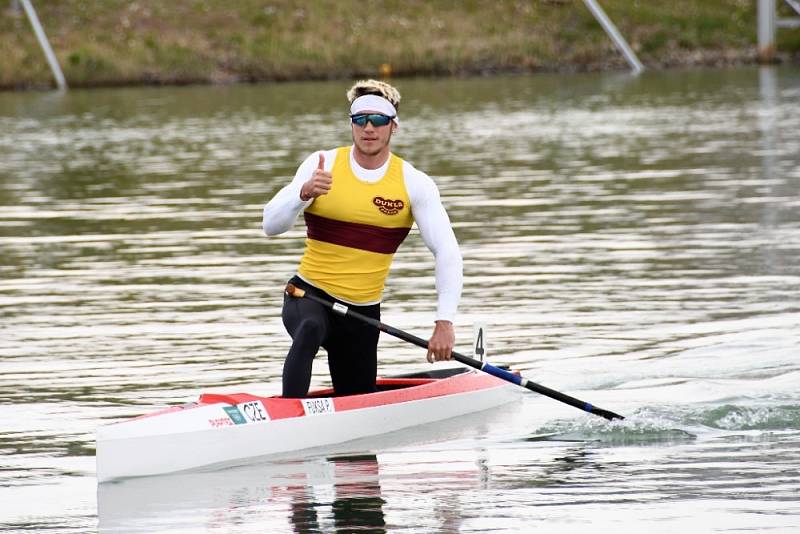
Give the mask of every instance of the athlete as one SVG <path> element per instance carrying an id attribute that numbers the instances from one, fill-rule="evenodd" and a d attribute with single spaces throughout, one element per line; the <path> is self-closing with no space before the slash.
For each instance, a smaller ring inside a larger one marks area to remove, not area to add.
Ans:
<path id="1" fill-rule="evenodd" d="M 450 359 L 455 341 L 453 322 L 462 288 L 462 258 L 448 217 L 433 179 L 390 151 L 391 136 L 399 127 L 399 92 L 389 84 L 374 80 L 358 81 L 347 93 L 353 145 L 313 153 L 300 165 L 293 180 L 276 194 L 263 210 L 263 231 L 269 236 L 283 233 L 291 228 L 299 213 L 303 212 L 307 230 L 306 246 L 297 273 L 290 281 L 294 285 L 332 301 L 344 303 L 354 311 L 379 320 L 381 297 L 393 256 L 415 222 L 426 245 L 434 255 L 437 296 L 437 313 L 427 355 L 428 362 Z M 342 316 L 309 299 L 284 296 L 282 321 L 293 341 L 283 367 L 283 397 L 305 397 L 310 385 L 313 361 L 321 345 L 327 351 L 329 369 L 334 390 L 339 395 L 371 392 L 376 390 L 378 329 L 348 317 Z"/>

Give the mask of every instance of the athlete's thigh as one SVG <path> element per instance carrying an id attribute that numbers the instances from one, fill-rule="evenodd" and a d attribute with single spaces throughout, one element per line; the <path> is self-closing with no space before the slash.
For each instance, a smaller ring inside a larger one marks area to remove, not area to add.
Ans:
<path id="1" fill-rule="evenodd" d="M 370 392 L 375 391 L 375 383 L 377 375 L 377 345 L 380 332 L 375 328 L 347 317 L 342 317 L 332 325 L 331 331 L 325 347 L 328 353 L 329 368 L 334 388 L 337 394 L 349 394 Z M 366 310 L 379 319 L 379 311 L 376 315 L 374 310 Z"/>
<path id="2" fill-rule="evenodd" d="M 291 297 L 285 294 L 284 299 L 284 305 L 282 311 L 282 321 L 287 331 L 293 339 L 297 335 L 315 336 L 318 340 L 318 343 L 322 344 L 328 336 L 330 324 L 329 319 L 329 314 L 326 308 L 320 304 L 308 299 Z"/>

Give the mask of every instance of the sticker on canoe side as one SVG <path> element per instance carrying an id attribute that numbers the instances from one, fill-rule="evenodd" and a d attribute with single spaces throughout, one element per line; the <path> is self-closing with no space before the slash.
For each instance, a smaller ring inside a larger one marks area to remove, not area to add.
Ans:
<path id="1" fill-rule="evenodd" d="M 243 424 L 247 423 L 247 422 L 242 414 L 236 406 L 224 406 L 223 409 L 227 414 L 230 419 L 235 424 Z"/>
<path id="2" fill-rule="evenodd" d="M 269 420 L 269 416 L 263 403 L 259 400 L 256 400 L 238 404 L 237 407 L 241 412 L 246 420 L 251 423 L 267 421 Z"/>
<path id="3" fill-rule="evenodd" d="M 305 415 L 316 415 L 336 412 L 332 398 L 317 398 L 315 399 L 301 399 Z"/>
<path id="4" fill-rule="evenodd" d="M 242 424 L 262 422 L 269 420 L 269 416 L 265 407 L 260 400 L 256 400 L 243 403 L 233 406 L 224 406 L 223 409 L 230 419 L 227 423 L 228 426 L 232 423 L 237 425 Z M 217 427 L 226 425 L 224 420 L 213 419 L 209 421 L 211 425 Z"/>

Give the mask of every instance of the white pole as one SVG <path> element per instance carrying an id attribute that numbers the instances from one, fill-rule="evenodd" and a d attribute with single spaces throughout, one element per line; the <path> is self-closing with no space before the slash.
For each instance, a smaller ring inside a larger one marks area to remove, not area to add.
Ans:
<path id="1" fill-rule="evenodd" d="M 776 23 L 777 27 L 794 28 L 800 27 L 800 18 L 796 17 L 791 18 L 777 18 Z M 790 5 L 793 10 L 799 14 L 800 14 L 800 0 L 785 0 L 788 5 Z"/>
<path id="2" fill-rule="evenodd" d="M 758 56 L 761 62 L 769 62 L 773 60 L 775 52 L 776 12 L 776 0 L 758 0 L 757 14 L 758 18 Z"/>
<path id="3" fill-rule="evenodd" d="M 623 54 L 631 67 L 633 73 L 638 75 L 644 68 L 631 48 L 601 7 L 595 0 L 584 0 L 584 3 L 598 21 L 617 47 Z"/>
<path id="4" fill-rule="evenodd" d="M 40 23 L 38 17 L 30 0 L 20 0 L 28 18 L 33 28 L 40 45 L 45 55 L 52 72 L 54 76 L 59 89 L 63 90 L 67 89 L 67 85 L 59 64 Z"/>

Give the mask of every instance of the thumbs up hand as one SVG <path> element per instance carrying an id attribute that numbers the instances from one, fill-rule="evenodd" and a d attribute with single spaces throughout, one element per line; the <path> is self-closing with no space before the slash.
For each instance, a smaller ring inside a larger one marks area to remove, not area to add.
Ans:
<path id="1" fill-rule="evenodd" d="M 329 192 L 332 186 L 332 177 L 331 173 L 324 170 L 325 160 L 323 153 L 320 151 L 318 165 L 311 177 L 301 188 L 300 195 L 301 200 L 305 201 L 316 198 Z"/>

